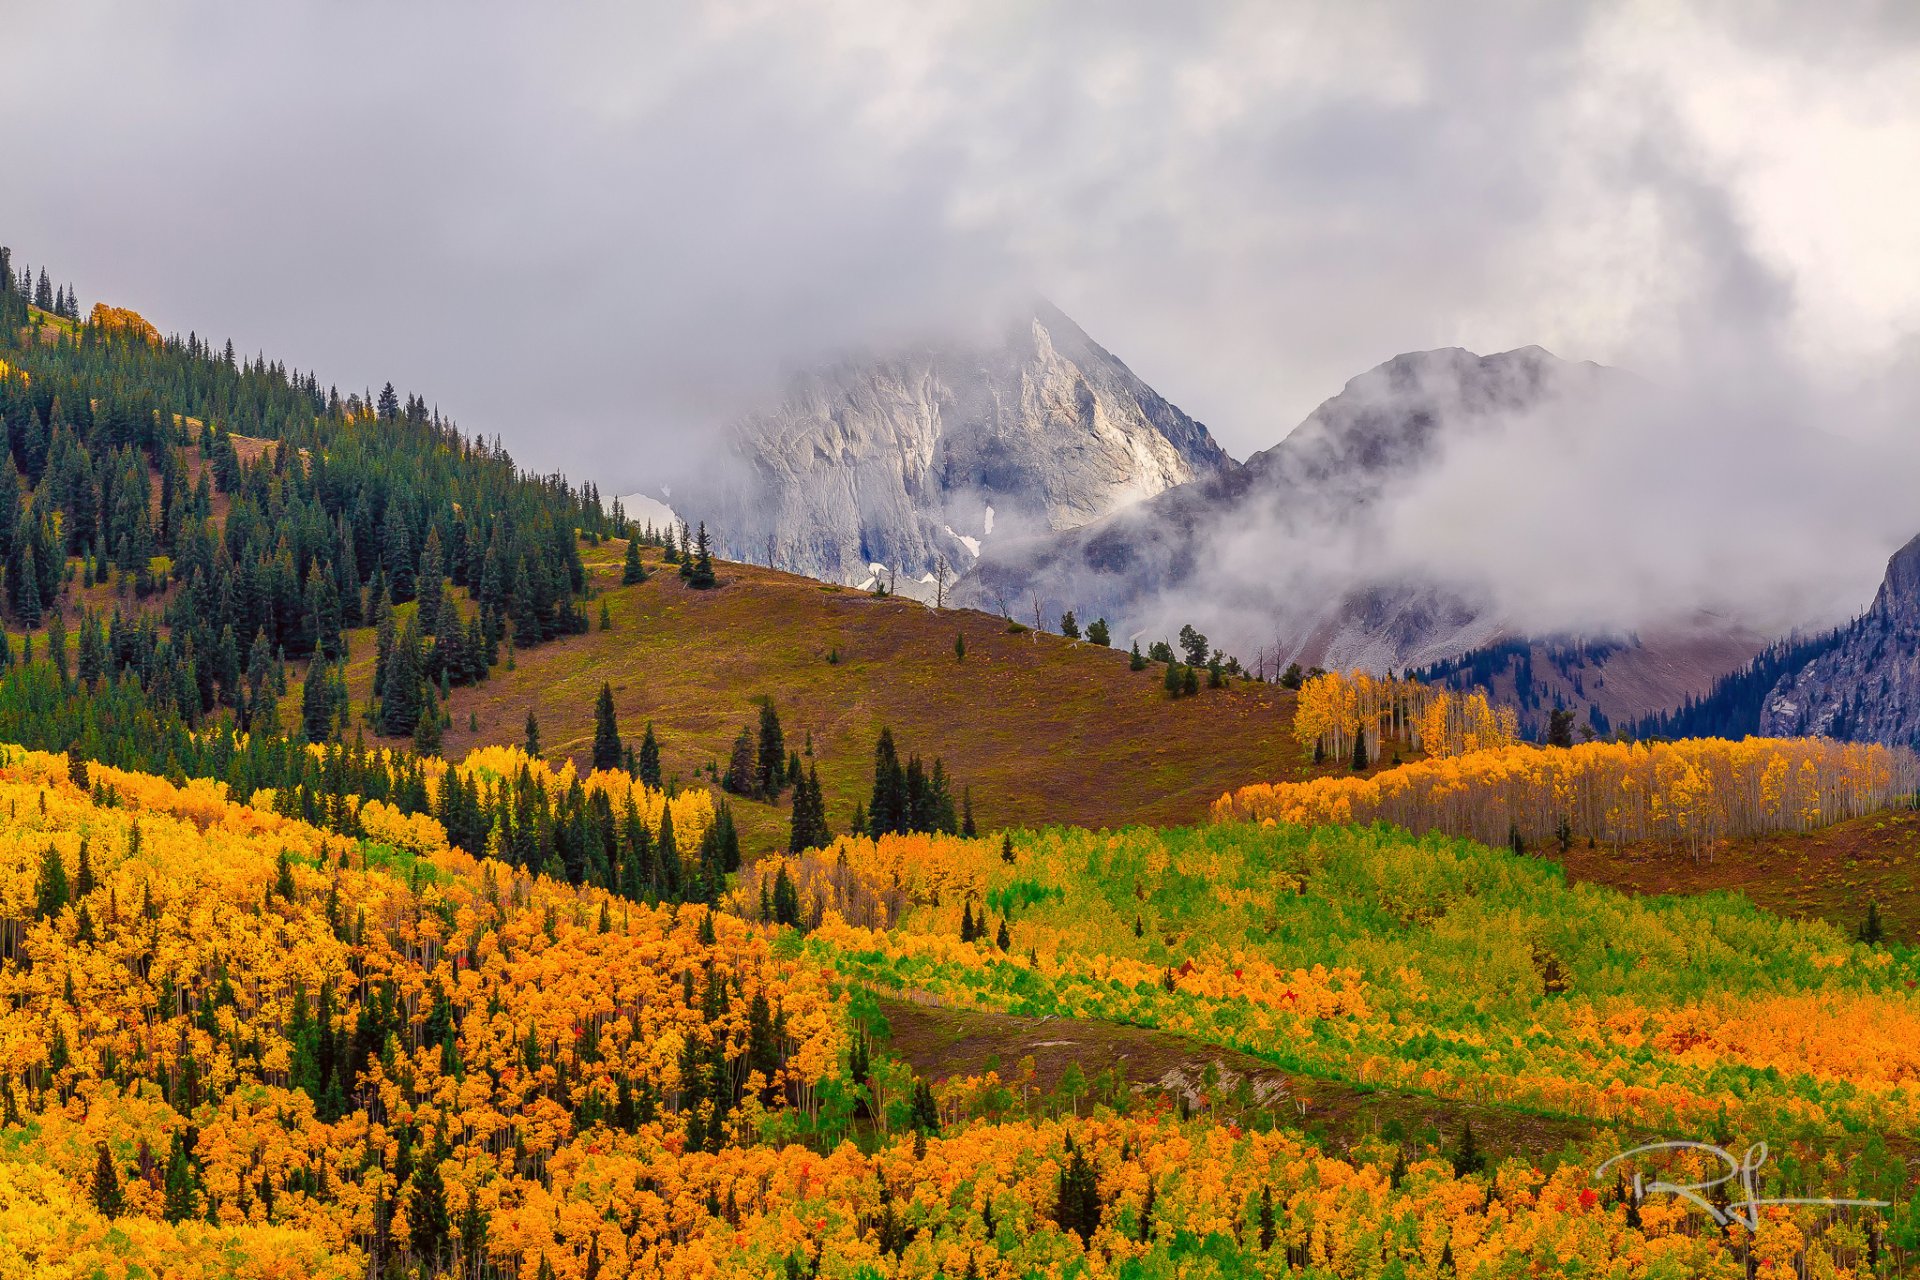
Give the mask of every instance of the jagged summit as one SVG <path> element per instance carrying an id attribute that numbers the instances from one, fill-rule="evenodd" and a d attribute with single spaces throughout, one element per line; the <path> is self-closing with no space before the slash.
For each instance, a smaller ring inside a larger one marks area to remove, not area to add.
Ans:
<path id="1" fill-rule="evenodd" d="M 715 529 L 725 555 L 763 562 L 770 557 L 778 566 L 835 581 L 858 582 L 883 564 L 908 581 L 946 568 L 951 577 L 966 571 L 989 538 L 1075 528 L 1180 484 L 1230 471 L 1236 465 L 1202 425 L 1167 401 L 1051 304 L 1038 302 L 993 341 L 961 341 L 840 359 L 794 376 L 781 403 L 731 425 L 725 462 L 715 474 L 676 485 L 673 507 Z"/>

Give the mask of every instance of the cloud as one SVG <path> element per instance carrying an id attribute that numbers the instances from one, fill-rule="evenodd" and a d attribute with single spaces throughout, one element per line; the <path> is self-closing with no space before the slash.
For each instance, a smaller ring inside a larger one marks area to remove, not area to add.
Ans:
<path id="1" fill-rule="evenodd" d="M 1638 370 L 1701 409 L 1652 460 L 1625 431 L 1578 457 L 1593 504 L 1623 526 L 1708 538 L 1692 578 L 1732 555 L 1762 594 L 1809 575 L 1762 573 L 1779 528 L 1824 530 L 1843 565 L 1916 520 L 1903 500 L 1920 299 L 1920 29 L 1906 4 L 1710 4 L 1351 3 L 1168 5 L 734 0 L 709 6 L 344 5 L 307 0 L 270 6 L 66 4 L 12 7 L 0 108 L 11 122 L 0 231 L 20 255 L 170 328 L 234 337 L 351 388 L 393 380 L 509 445 L 524 463 L 596 479 L 609 494 L 655 485 L 724 419 L 775 394 L 785 371 L 849 349 L 984 323 L 1012 298 L 1046 294 L 1240 456 L 1270 445 L 1349 377 L 1398 351 L 1457 345 L 1491 352 L 1530 344 Z M 1452 461 L 1512 523 L 1460 522 L 1457 552 L 1474 556 L 1553 514 L 1516 489 L 1519 454 Z M 1822 470 L 1821 430 L 1854 438 L 1883 475 Z M 1674 525 L 1679 487 L 1701 501 L 1690 525 Z M 1682 590 L 1689 575 L 1653 573 L 1645 590 Z"/>

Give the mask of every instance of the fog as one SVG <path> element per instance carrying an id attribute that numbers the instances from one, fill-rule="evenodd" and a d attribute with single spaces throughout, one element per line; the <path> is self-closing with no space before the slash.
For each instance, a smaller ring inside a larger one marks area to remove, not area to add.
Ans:
<path id="1" fill-rule="evenodd" d="M 1529 344 L 1631 370 L 1662 391 L 1661 409 L 1549 431 L 1517 423 L 1459 445 L 1380 522 L 1367 566 L 1477 585 L 1526 626 L 1638 623 L 1696 608 L 1727 608 L 1778 625 L 1841 616 L 1865 602 L 1886 553 L 1920 527 L 1914 448 L 1920 283 L 1920 30 L 1908 5 L 1407 3 L 1262 5 L 728 3 L 700 6 L 6 4 L 0 242 L 96 299 L 310 368 L 345 391 L 392 381 L 508 446 L 524 464 L 597 481 L 607 494 L 659 488 L 725 420 L 776 395 L 787 372 L 845 352 L 993 325 L 1013 299 L 1048 296 L 1240 457 L 1270 446 L 1350 377 L 1398 352 L 1455 345 L 1490 352 Z M 1224 568 L 1257 573 L 1273 545 L 1250 537 Z M 1341 561 L 1349 552 L 1307 540 L 1287 555 Z"/>

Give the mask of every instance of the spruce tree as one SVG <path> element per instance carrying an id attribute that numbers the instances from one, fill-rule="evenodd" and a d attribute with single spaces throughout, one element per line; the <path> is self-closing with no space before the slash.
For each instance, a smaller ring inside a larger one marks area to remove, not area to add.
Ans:
<path id="1" fill-rule="evenodd" d="M 71 900 L 69 882 L 62 858 L 56 846 L 49 844 L 43 854 L 36 884 L 36 913 L 42 920 L 57 915 Z"/>
<path id="2" fill-rule="evenodd" d="M 759 785 L 752 730 L 743 726 L 734 742 L 722 784 L 727 791 L 741 795 L 755 795 L 758 791 Z"/>
<path id="3" fill-rule="evenodd" d="M 659 748 L 652 722 L 647 722 L 637 761 L 638 776 L 645 785 L 657 789 L 661 786 L 661 770 Z"/>
<path id="4" fill-rule="evenodd" d="M 90 1189 L 90 1197 L 97 1211 L 104 1217 L 110 1219 L 119 1217 L 124 1211 L 124 1199 L 117 1167 L 107 1142 L 101 1141 L 96 1144 L 97 1157 Z"/>
<path id="5" fill-rule="evenodd" d="M 593 768 L 597 770 L 614 770 L 620 767 L 623 754 L 623 745 L 618 731 L 613 700 L 609 681 L 603 683 L 596 702 L 595 715 L 595 731 L 592 755 Z"/>
<path id="6" fill-rule="evenodd" d="M 1876 901 L 1870 901 L 1867 915 L 1858 932 L 1859 941 L 1873 947 L 1884 941 L 1885 933 L 1878 909 Z"/>
<path id="7" fill-rule="evenodd" d="M 1086 628 L 1086 639 L 1090 643 L 1104 647 L 1110 646 L 1110 633 L 1108 625 L 1104 618 L 1098 618 Z"/>
<path id="8" fill-rule="evenodd" d="M 700 590 L 714 587 L 717 581 L 711 556 L 709 540 L 705 525 L 701 522 L 698 533 L 692 567 L 687 579 L 690 586 Z"/>
<path id="9" fill-rule="evenodd" d="M 777 711 L 770 697 L 761 700 L 757 747 L 757 772 L 758 794 L 763 798 L 771 800 L 780 794 L 785 775 L 786 750 L 783 732 Z"/>
<path id="10" fill-rule="evenodd" d="M 1132 646 L 1129 659 L 1129 670 L 1136 672 L 1144 670 L 1147 664 L 1146 660 L 1140 649 L 1136 639 Z"/>
<path id="11" fill-rule="evenodd" d="M 1356 730 L 1353 753 L 1351 763 L 1351 769 L 1356 772 L 1362 771 L 1368 766 L 1368 754 L 1366 746 L 1366 737 L 1364 729 Z"/>
<path id="12" fill-rule="evenodd" d="M 646 572 L 640 554 L 638 537 L 631 537 L 628 539 L 622 578 L 623 585 L 633 585 L 646 581 Z"/>
<path id="13" fill-rule="evenodd" d="M 542 754 L 540 731 L 535 712 L 530 707 L 525 719 L 523 748 L 529 757 L 539 758 Z"/>
<path id="14" fill-rule="evenodd" d="M 905 774 L 900 763 L 890 728 L 883 727 L 876 742 L 873 790 L 866 813 L 868 832 L 875 839 L 885 834 L 904 833 L 907 829 L 907 788 Z"/>

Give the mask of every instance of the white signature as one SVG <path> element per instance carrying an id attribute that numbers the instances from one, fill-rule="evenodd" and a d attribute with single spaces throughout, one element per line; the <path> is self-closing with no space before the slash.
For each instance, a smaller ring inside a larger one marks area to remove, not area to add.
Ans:
<path id="1" fill-rule="evenodd" d="M 1722 1228 L 1736 1221 L 1750 1231 L 1758 1231 L 1760 1207 L 1778 1205 L 1816 1205 L 1820 1206 L 1887 1207 L 1890 1202 L 1875 1200 L 1818 1198 L 1784 1198 L 1764 1199 L 1756 1197 L 1758 1172 L 1769 1156 L 1766 1143 L 1753 1143 L 1739 1160 L 1723 1148 L 1705 1143 L 1686 1141 L 1669 1141 L 1646 1144 L 1618 1154 L 1597 1168 L 1593 1176 L 1597 1183 L 1613 1165 L 1636 1156 L 1663 1151 L 1695 1150 L 1723 1162 L 1727 1171 L 1719 1178 L 1681 1185 L 1664 1181 L 1643 1182 L 1643 1173 L 1634 1172 L 1633 1193 L 1636 1203 L 1651 1194 L 1670 1193 L 1699 1206 Z M 1713 1204 L 1702 1194 L 1736 1180 L 1745 1199 L 1730 1202 L 1724 1209 Z"/>

